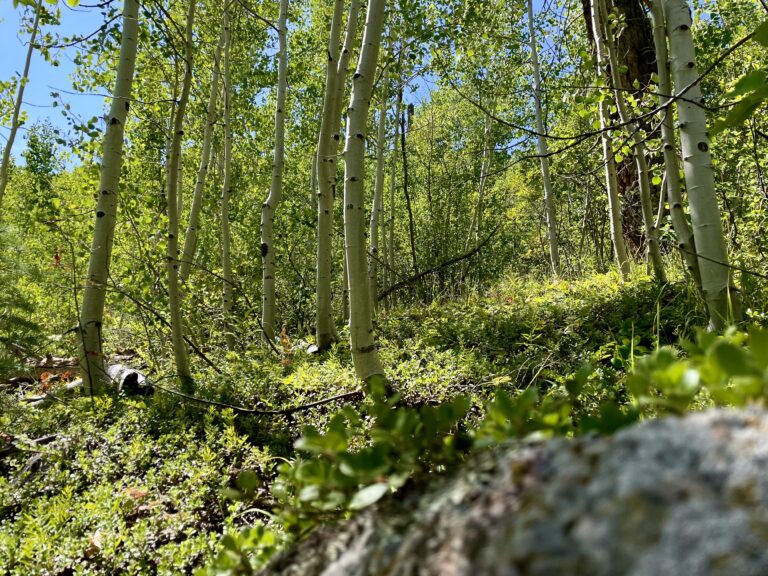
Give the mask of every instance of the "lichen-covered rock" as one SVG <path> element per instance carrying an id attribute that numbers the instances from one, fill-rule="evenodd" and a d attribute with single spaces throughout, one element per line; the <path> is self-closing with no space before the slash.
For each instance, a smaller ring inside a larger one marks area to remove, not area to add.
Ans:
<path id="1" fill-rule="evenodd" d="M 768 412 L 756 409 L 740 412 L 719 410 L 643 423 L 609 437 L 588 437 L 517 443 L 473 456 L 459 474 L 440 481 L 428 491 L 402 495 L 398 501 L 383 503 L 342 524 L 321 530 L 292 550 L 273 560 L 262 574 L 372 576 L 390 575 L 479 576 L 627 575 L 636 576 L 768 576 Z"/>

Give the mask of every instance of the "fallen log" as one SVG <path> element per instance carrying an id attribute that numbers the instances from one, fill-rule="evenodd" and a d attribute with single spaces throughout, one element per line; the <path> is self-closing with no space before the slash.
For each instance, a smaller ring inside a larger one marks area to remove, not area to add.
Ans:
<path id="1" fill-rule="evenodd" d="M 0 448 L 0 460 L 6 456 L 25 451 L 34 451 L 36 446 L 44 446 L 53 442 L 59 438 L 59 434 L 51 434 L 36 439 L 28 440 L 25 442 L 21 442 L 31 445 L 22 448 L 17 441 L 17 437 L 9 436 L 4 439 L 6 445 Z"/>
<path id="2" fill-rule="evenodd" d="M 140 371 L 123 364 L 114 364 L 107 367 L 107 374 L 109 379 L 116 388 L 117 394 L 134 395 L 147 395 L 153 393 L 153 387 L 151 383 L 144 374 Z M 21 402 L 29 403 L 30 406 L 39 407 L 50 403 L 50 402 L 58 400 L 58 395 L 65 394 L 70 394 L 83 387 L 83 383 L 82 379 L 77 379 L 66 384 L 64 388 L 57 391 L 56 395 L 49 393 L 41 395 L 24 398 Z"/>

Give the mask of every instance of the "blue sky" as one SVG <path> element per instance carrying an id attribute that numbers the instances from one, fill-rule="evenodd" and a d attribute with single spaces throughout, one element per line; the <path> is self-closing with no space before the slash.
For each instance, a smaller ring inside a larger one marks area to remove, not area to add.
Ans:
<path id="1" fill-rule="evenodd" d="M 101 113 L 105 100 L 99 96 L 76 95 L 67 94 L 62 91 L 73 91 L 69 76 L 75 69 L 72 59 L 77 50 L 73 46 L 62 51 L 59 59 L 61 63 L 57 68 L 48 63 L 36 52 L 33 56 L 29 76 L 29 81 L 25 89 L 23 109 L 28 114 L 28 126 L 39 120 L 49 118 L 54 125 L 66 129 L 66 123 L 58 108 L 53 108 L 50 93 L 59 90 L 63 101 L 70 104 L 72 112 L 87 118 Z M 27 34 L 20 35 L 19 25 L 23 7 L 13 8 L 12 0 L 0 0 L 0 79 L 7 80 L 21 73 L 26 55 L 28 38 Z M 65 36 L 90 34 L 102 24 L 102 17 L 98 10 L 89 8 L 72 9 L 60 0 L 61 22 L 59 26 L 47 26 L 45 30 Z M 14 157 L 18 159 L 25 146 L 23 126 L 17 135 L 13 151 Z M 8 127 L 3 125 L 0 129 L 0 137 L 3 141 L 3 146 L 8 133 Z"/>

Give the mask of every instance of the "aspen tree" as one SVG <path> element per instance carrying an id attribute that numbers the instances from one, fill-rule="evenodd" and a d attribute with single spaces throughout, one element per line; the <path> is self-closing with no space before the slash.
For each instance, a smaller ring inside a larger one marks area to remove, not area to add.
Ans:
<path id="1" fill-rule="evenodd" d="M 180 228 L 183 215 L 183 160 L 182 155 L 180 152 L 177 158 L 176 168 L 177 172 L 176 189 L 177 216 Z"/>
<path id="2" fill-rule="evenodd" d="M 317 345 L 319 350 L 324 350 L 337 339 L 331 302 L 332 243 L 333 235 L 333 204 L 336 193 L 337 163 L 341 138 L 341 113 L 351 52 L 355 42 L 360 4 L 360 0 L 352 0 L 349 7 L 343 48 L 338 53 L 338 47 L 341 28 L 341 12 L 338 16 L 338 22 L 335 29 L 332 21 L 328 52 L 329 58 L 321 133 L 318 146 L 318 184 L 319 188 L 318 211 L 317 315 L 316 325 Z M 346 264 L 342 267 L 344 283 L 342 308 L 345 321 L 347 305 Z M 334 21 L 337 17 L 335 4 Z M 333 77 L 331 86 L 328 80 Z"/>
<path id="3" fill-rule="evenodd" d="M 609 124 L 609 113 L 608 102 L 606 98 L 601 98 L 599 104 L 599 116 L 608 201 L 610 233 L 616 260 L 622 277 L 626 278 L 630 271 L 630 263 L 623 235 L 623 229 L 621 221 L 621 212 L 616 171 L 616 165 L 612 145 L 612 139 L 608 128 Z M 599 78 L 605 77 L 602 73 L 606 65 L 606 51 L 600 29 L 600 19 L 596 0 L 591 0 L 590 4 L 591 12 L 591 19 L 594 33 Z"/>
<path id="4" fill-rule="evenodd" d="M 313 154 L 311 159 L 310 176 L 310 193 L 309 198 L 310 208 L 313 213 L 317 213 L 317 154 Z"/>
<path id="5" fill-rule="evenodd" d="M 334 111 L 333 124 L 334 132 L 333 137 L 336 143 L 336 154 L 340 151 L 342 141 L 340 132 L 341 128 L 341 119 L 349 68 L 349 63 L 355 43 L 357 32 L 357 27 L 359 18 L 360 0 L 352 0 L 349 8 L 344 41 L 339 57 L 337 68 L 337 81 L 335 85 L 337 93 L 334 102 L 335 107 Z"/>
<path id="6" fill-rule="evenodd" d="M 673 125 L 673 109 L 669 106 L 663 113 L 661 128 L 665 169 L 665 182 L 672 225 L 675 232 L 682 257 L 698 291 L 701 292 L 701 280 L 693 233 L 686 218 L 683 207 L 677 146 Z M 669 67 L 665 20 L 662 2 L 658 1 L 651 2 L 651 11 L 653 19 L 653 31 L 658 77 L 659 105 L 664 105 L 669 102 L 672 89 Z"/>
<path id="7" fill-rule="evenodd" d="M 374 340 L 370 291 L 366 273 L 364 177 L 365 143 L 371 95 L 384 22 L 385 0 L 369 0 L 366 21 L 358 64 L 354 75 L 348 115 L 348 128 L 346 136 L 344 155 L 345 161 L 344 212 L 345 247 L 350 293 L 350 336 L 353 361 L 358 378 L 371 385 L 384 384 L 386 380 Z"/>
<path id="8" fill-rule="evenodd" d="M 376 174 L 369 229 L 370 251 L 369 269 L 368 271 L 371 294 L 371 304 L 374 311 L 378 308 L 378 262 L 380 257 L 379 250 L 379 222 L 382 210 L 384 185 L 384 172 L 385 166 L 384 151 L 386 144 L 386 120 L 387 98 L 386 88 L 388 76 L 386 67 L 382 77 L 382 89 L 380 97 L 380 104 L 376 145 Z"/>
<path id="9" fill-rule="evenodd" d="M 400 122 L 400 137 L 402 160 L 402 180 L 403 190 L 408 218 L 408 232 L 411 260 L 414 275 L 419 273 L 416 249 L 415 228 L 413 211 L 409 189 L 408 170 L 407 141 L 407 135 L 410 128 L 412 106 L 409 106 L 402 110 L 400 118 L 395 120 Z M 404 87 L 401 83 L 398 88 L 398 99 L 402 109 Z M 408 121 L 406 124 L 406 113 L 408 116 Z"/>
<path id="10" fill-rule="evenodd" d="M 342 136 L 341 138 L 342 113 L 349 70 L 349 62 L 355 42 L 357 32 L 358 16 L 360 8 L 360 0 L 351 0 L 344 41 L 339 58 L 336 87 L 337 91 L 333 122 L 335 129 L 333 137 L 336 144 L 335 149 L 337 156 L 341 151 Z M 350 305 L 348 267 L 346 252 L 344 252 L 343 263 L 343 276 L 341 318 L 346 325 L 349 321 L 350 315 Z M 348 130 L 349 117 L 346 118 Z M 336 188 L 334 183 L 334 193 Z"/>
<path id="11" fill-rule="evenodd" d="M 334 131 L 333 120 L 336 108 L 335 98 L 337 94 L 339 47 L 344 0 L 335 0 L 327 52 L 328 58 L 323 109 L 315 163 L 317 171 L 318 196 L 316 286 L 317 299 L 316 314 L 316 345 L 320 351 L 327 349 L 336 338 L 331 300 L 332 242 L 333 236 L 333 199 L 335 194 L 336 174 L 336 156 L 337 146 L 333 137 Z"/>
<path id="12" fill-rule="evenodd" d="M 344 324 L 348 324 L 350 316 L 349 282 L 347 258 L 346 252 L 343 253 L 342 270 L 342 291 L 341 318 Z"/>
<path id="13" fill-rule="evenodd" d="M 605 34 L 605 41 L 608 66 L 610 70 L 610 79 L 613 86 L 615 100 L 620 119 L 633 142 L 633 154 L 638 174 L 638 186 L 640 194 L 642 217 L 647 247 L 648 257 L 658 282 L 665 283 L 666 277 L 658 241 L 658 231 L 655 225 L 651 196 L 649 171 L 646 156 L 646 149 L 639 125 L 632 117 L 625 100 L 622 83 L 619 73 L 619 65 L 615 47 L 607 17 L 607 13 L 604 0 L 595 0 L 598 4 L 596 12 L 602 28 L 596 28 L 596 34 Z"/>
<path id="14" fill-rule="evenodd" d="M 676 95 L 685 96 L 677 101 L 677 105 L 681 142 L 683 165 L 693 232 L 700 271 L 702 289 L 708 309 L 710 328 L 718 330 L 726 326 L 730 320 L 741 320 L 741 300 L 739 292 L 732 282 L 729 267 L 727 250 L 720 219 L 720 212 L 715 192 L 713 169 L 704 108 L 700 105 L 703 99 L 700 87 L 691 28 L 692 23 L 690 8 L 685 0 L 663 0 L 669 43 L 670 66 Z"/>
<path id="15" fill-rule="evenodd" d="M 200 224 L 200 215 L 210 162 L 213 129 L 216 121 L 219 75 L 220 77 L 219 63 L 225 39 L 223 24 L 214 56 L 212 75 L 209 98 L 206 111 L 206 123 L 204 128 L 200 162 L 197 174 L 185 237 L 180 269 L 180 277 L 182 281 L 187 281 L 196 249 L 198 229 Z"/>
<path id="16" fill-rule="evenodd" d="M 12 115 L 10 129 L 5 146 L 3 150 L 2 163 L 0 166 L 0 208 L 1 208 L 5 192 L 9 178 L 10 156 L 11 152 L 19 126 L 19 118 L 25 87 L 28 81 L 29 72 L 31 64 L 31 60 L 35 45 L 35 40 L 38 32 L 42 7 L 42 0 L 39 0 L 34 7 L 34 18 L 31 31 L 23 70 L 19 82 L 17 94 Z"/>
<path id="17" fill-rule="evenodd" d="M 396 206 L 395 202 L 396 196 L 397 170 L 397 150 L 399 139 L 399 128 L 400 124 L 398 120 L 401 112 L 401 99 L 396 99 L 394 119 L 395 117 L 393 136 L 391 157 L 389 191 L 389 206 L 388 229 L 389 238 L 388 247 L 388 272 L 389 280 L 387 287 L 395 283 L 395 228 Z M 397 68 L 398 72 L 397 83 L 398 87 L 402 80 L 401 63 L 402 49 L 399 50 Z"/>
<path id="18" fill-rule="evenodd" d="M 262 286 L 263 294 L 262 323 L 265 337 L 272 341 L 275 337 L 275 247 L 273 241 L 273 229 L 275 213 L 282 197 L 283 167 L 284 169 L 285 107 L 287 87 L 287 16 L 288 4 L 287 0 L 280 0 L 278 26 L 279 53 L 278 60 L 278 77 L 275 116 L 275 137 L 271 184 L 269 194 L 262 206 L 261 221 Z"/>
<path id="19" fill-rule="evenodd" d="M 185 67 L 181 92 L 174 117 L 172 139 L 169 163 L 171 167 L 168 173 L 167 194 L 168 234 L 166 251 L 169 309 L 175 367 L 182 389 L 189 391 L 194 386 L 189 366 L 188 355 L 184 338 L 181 305 L 181 292 L 179 286 L 179 249 L 178 245 L 179 227 L 178 181 L 179 171 L 173 168 L 178 166 L 181 160 L 181 142 L 184 131 L 185 113 L 192 82 L 193 56 L 193 30 L 196 0 L 189 2 L 185 33 Z"/>
<path id="20" fill-rule="evenodd" d="M 528 23 L 531 57 L 534 79 L 534 99 L 537 133 L 537 147 L 540 158 L 542 177 L 550 259 L 552 270 L 555 276 L 560 276 L 560 264 L 559 249 L 557 237 L 557 223 L 553 189 L 550 176 L 549 150 L 545 136 L 545 130 L 542 107 L 542 97 L 540 71 L 536 38 L 535 35 L 533 9 L 533 0 L 528 0 L 527 6 L 528 12 Z"/>
<path id="21" fill-rule="evenodd" d="M 482 225 L 482 216 L 484 209 L 484 196 L 491 159 L 491 150 L 493 146 L 491 139 L 492 120 L 491 113 L 484 113 L 484 125 L 482 145 L 483 149 L 481 167 L 478 188 L 478 197 L 465 246 L 466 251 L 474 240 L 476 244 L 480 239 L 480 229 Z"/>
<path id="22" fill-rule="evenodd" d="M 225 8 L 223 26 L 223 31 L 225 39 L 223 81 L 223 101 L 224 143 L 223 176 L 221 199 L 221 240 L 222 262 L 222 311 L 226 345 L 232 351 L 235 347 L 235 341 L 231 323 L 231 316 L 233 301 L 231 255 L 231 237 L 229 221 L 229 205 L 231 193 L 231 153 L 232 149 L 231 126 L 231 80 L 230 61 L 232 40 L 230 26 L 228 8 Z"/>
<path id="23" fill-rule="evenodd" d="M 89 394 L 97 394 L 103 391 L 108 383 L 108 377 L 105 370 L 102 346 L 102 335 L 105 297 L 116 221 L 125 124 L 130 104 L 137 49 L 139 4 L 137 0 L 125 0 L 123 11 L 123 23 L 118 70 L 103 143 L 99 190 L 95 216 L 95 224 L 89 259 L 88 272 L 84 288 L 79 323 L 81 338 L 79 349 L 79 367 L 85 390 Z"/>

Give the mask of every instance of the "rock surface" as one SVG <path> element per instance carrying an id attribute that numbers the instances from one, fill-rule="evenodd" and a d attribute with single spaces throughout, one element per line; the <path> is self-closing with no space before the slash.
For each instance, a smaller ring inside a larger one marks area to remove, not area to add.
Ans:
<path id="1" fill-rule="evenodd" d="M 623 576 L 768 576 L 768 412 L 752 409 L 744 412 L 716 410 L 688 416 L 647 422 L 607 437 L 587 437 L 516 443 L 475 455 L 457 475 L 440 481 L 428 491 L 410 493 L 367 510 L 345 523 L 319 530 L 295 548 L 274 559 L 261 574 L 342 576 L 464 576 L 552 576 L 556 575 Z"/>

